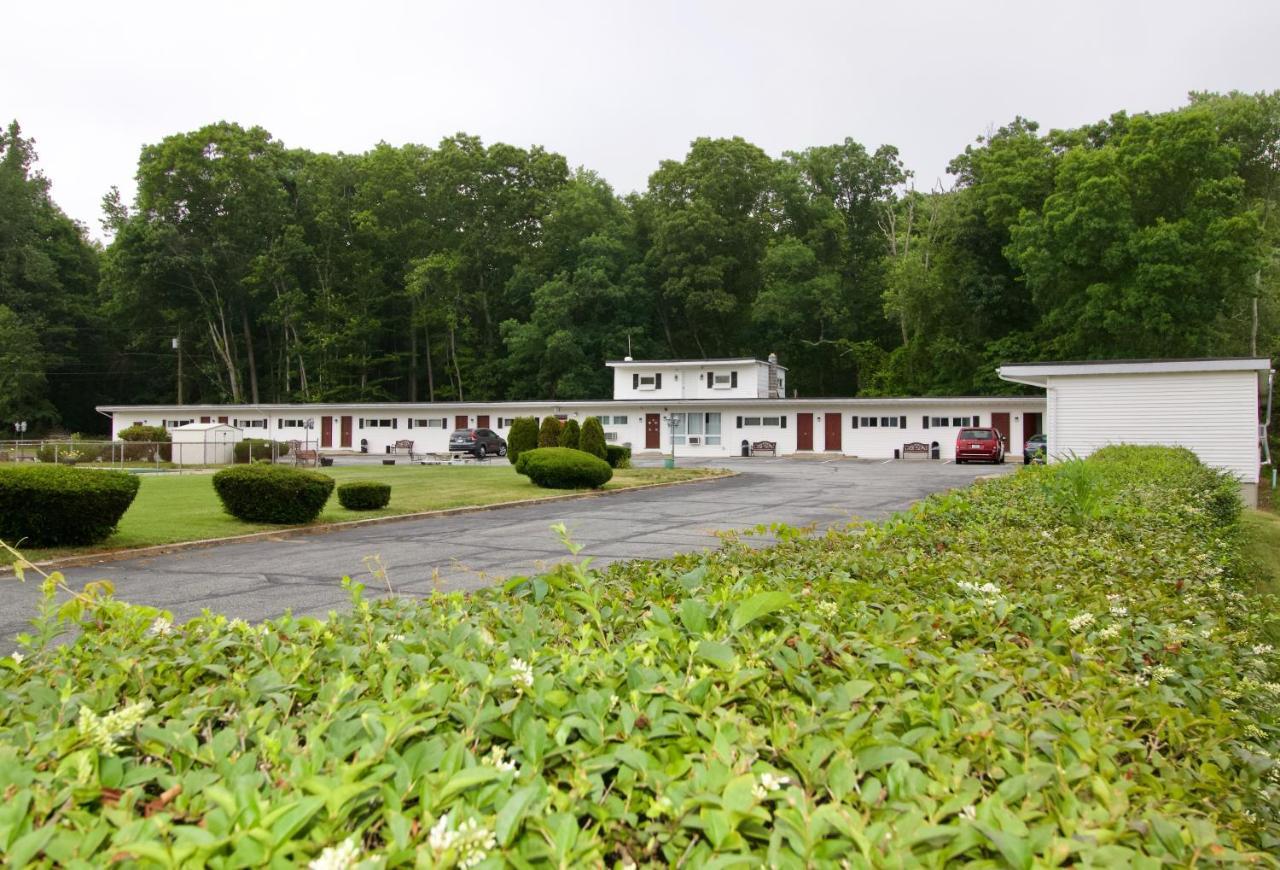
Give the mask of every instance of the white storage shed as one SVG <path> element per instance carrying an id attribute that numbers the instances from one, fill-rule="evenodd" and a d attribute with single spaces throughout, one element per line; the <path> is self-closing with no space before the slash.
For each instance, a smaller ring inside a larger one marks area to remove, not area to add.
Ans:
<path id="1" fill-rule="evenodd" d="M 1050 461 L 1072 455 L 1083 457 L 1108 444 L 1154 444 L 1188 447 L 1208 465 L 1232 472 L 1243 484 L 1257 484 L 1264 451 L 1260 409 L 1269 404 L 1271 367 L 1269 359 L 1247 358 L 1010 364 L 998 369 L 1003 380 L 1043 387 L 1046 391 L 1045 430 Z"/>
<path id="2" fill-rule="evenodd" d="M 220 465 L 234 463 L 234 445 L 243 438 L 242 429 L 223 423 L 191 423 L 173 429 L 170 433 L 172 441 L 172 461 L 180 465 Z"/>

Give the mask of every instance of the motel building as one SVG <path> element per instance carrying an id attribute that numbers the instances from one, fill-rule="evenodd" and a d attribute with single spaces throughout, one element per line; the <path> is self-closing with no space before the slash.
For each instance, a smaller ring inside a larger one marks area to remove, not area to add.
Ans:
<path id="1" fill-rule="evenodd" d="M 455 428 L 490 428 L 505 437 L 514 418 L 555 416 L 563 421 L 599 417 L 608 443 L 630 446 L 636 456 L 670 454 L 673 444 L 678 458 L 720 458 L 743 455 L 762 442 L 774 443 L 777 456 L 815 454 L 881 459 L 900 457 L 906 445 L 924 445 L 936 459 L 951 460 L 959 428 L 985 425 L 1003 432 L 1010 457 L 1019 458 L 1025 439 L 1042 431 L 1046 399 L 1035 397 L 787 398 L 787 371 L 772 354 L 769 359 L 625 360 L 606 362 L 613 373 L 612 400 L 555 401 L 102 406 L 97 409 L 112 419 L 112 437 L 133 424 L 160 425 L 171 431 L 190 424 L 226 424 L 242 431 L 243 436 L 300 442 L 323 453 L 392 454 L 397 441 L 412 441 L 414 453 L 448 453 L 448 437 Z"/>

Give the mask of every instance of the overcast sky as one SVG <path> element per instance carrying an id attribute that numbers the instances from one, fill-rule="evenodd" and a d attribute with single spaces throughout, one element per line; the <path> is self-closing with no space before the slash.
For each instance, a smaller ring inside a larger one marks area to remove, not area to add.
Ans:
<path id="1" fill-rule="evenodd" d="M 6 6 L 0 64 L 0 118 L 17 118 L 36 147 L 58 203 L 99 237 L 100 198 L 114 184 L 131 197 L 139 147 L 220 119 L 265 127 L 288 146 L 358 153 L 379 141 L 432 143 L 458 130 L 519 145 L 540 144 L 602 174 L 620 193 L 642 188 L 661 159 L 681 157 L 694 137 L 742 135 L 771 154 L 853 138 L 871 149 L 884 142 L 896 145 L 922 189 L 944 181 L 946 163 L 977 136 L 1021 113 L 1048 128 L 1076 126 L 1120 111 L 1163 110 L 1181 105 L 1188 90 L 1280 89 L 1280 1 L 1108 2 L 741 2 L 388 2 L 114 3 L 41 1 Z"/>

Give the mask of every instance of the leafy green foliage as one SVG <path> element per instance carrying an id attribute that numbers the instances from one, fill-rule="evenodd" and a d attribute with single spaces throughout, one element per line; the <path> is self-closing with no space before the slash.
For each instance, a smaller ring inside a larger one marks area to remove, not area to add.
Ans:
<path id="1" fill-rule="evenodd" d="M 588 418 L 584 423 L 581 430 L 579 447 L 582 451 L 603 459 L 607 459 L 606 445 L 603 427 L 599 418 L 594 416 Z"/>
<path id="2" fill-rule="evenodd" d="M 334 488 L 334 478 L 318 472 L 266 464 L 251 464 L 226 468 L 213 475 L 213 486 L 227 513 L 247 522 L 293 524 L 310 522 L 320 513 Z"/>
<path id="3" fill-rule="evenodd" d="M 623 445 L 606 445 L 606 459 L 611 468 L 618 469 L 631 468 L 631 448 Z"/>
<path id="4" fill-rule="evenodd" d="M 1280 663 L 1258 634 L 1275 601 L 1257 596 L 1241 567 L 1237 526 L 1201 506 L 1223 487 L 1184 451 L 1123 447 L 1094 457 L 1112 508 L 1084 530 L 1060 521 L 1048 465 L 932 498 L 884 523 L 814 535 L 777 527 L 772 548 L 730 539 L 720 551 L 590 570 L 571 563 L 493 590 L 367 601 L 352 582 L 352 610 L 323 619 L 288 616 L 256 626 L 210 614 L 174 627 L 165 614 L 96 596 L 69 602 L 63 615 L 85 627 L 66 645 L 43 644 L 61 625 L 52 591 L 23 659 L 0 659 L 0 786 L 8 791 L 0 825 L 9 863 L 129 860 L 215 865 L 306 864 L 328 849 L 394 866 L 482 861 L 528 865 L 895 865 L 1079 866 L 1267 862 L 1280 842 L 1276 789 Z"/>
<path id="5" fill-rule="evenodd" d="M 540 448 L 555 447 L 559 447 L 559 438 L 562 426 L 561 422 L 554 416 L 549 415 L 542 420 L 539 431 L 537 446 Z"/>
<path id="6" fill-rule="evenodd" d="M 123 450 L 124 460 L 129 461 L 156 461 L 157 457 L 162 461 L 171 461 L 171 436 L 163 426 L 150 426 L 135 424 L 120 430 L 117 434 L 117 439 L 128 443 Z"/>
<path id="7" fill-rule="evenodd" d="M 351 481 L 337 486 L 337 497 L 342 507 L 352 510 L 374 510 L 384 508 L 389 504 L 391 492 L 391 484 L 375 481 Z"/>
<path id="8" fill-rule="evenodd" d="M 537 448 L 539 432 L 537 421 L 532 417 L 520 417 L 513 420 L 507 435 L 507 458 L 513 466 L 523 452 Z"/>
<path id="9" fill-rule="evenodd" d="M 539 487 L 561 489 L 596 488 L 602 486 L 612 478 L 613 469 L 606 462 L 591 454 L 571 448 L 551 447 L 525 452 L 517 462 L 515 468 L 518 473 L 528 476 L 533 483 Z"/>
<path id="10" fill-rule="evenodd" d="M 0 468 L 0 539 L 14 546 L 57 546 L 95 543 L 109 537 L 136 496 L 140 483 L 138 476 L 122 472 L 70 468 L 63 465 L 35 465 Z"/>
<path id="11" fill-rule="evenodd" d="M 244 438 L 233 446 L 234 461 L 238 463 L 247 463 L 252 461 L 265 460 L 287 456 L 289 452 L 289 446 L 287 442 L 277 442 L 270 439 L 252 438 Z"/>
<path id="12" fill-rule="evenodd" d="M 573 449 L 580 449 L 581 429 L 579 423 L 574 419 L 569 419 L 564 424 L 561 429 L 558 440 L 558 446 Z"/>

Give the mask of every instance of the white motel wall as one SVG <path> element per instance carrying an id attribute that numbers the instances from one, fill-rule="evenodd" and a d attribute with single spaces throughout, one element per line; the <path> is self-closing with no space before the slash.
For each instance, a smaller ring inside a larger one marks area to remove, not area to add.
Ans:
<path id="1" fill-rule="evenodd" d="M 1051 460 L 1071 456 L 1085 457 L 1107 444 L 1153 444 L 1182 446 L 1193 450 L 1205 464 L 1231 472 L 1244 484 L 1257 484 L 1262 457 L 1262 411 L 1270 396 L 1270 359 L 1243 359 L 1173 360 L 1022 364 L 1002 366 L 998 372 L 1003 379 L 1045 388 L 1047 449 Z"/>
<path id="2" fill-rule="evenodd" d="M 958 429 L 971 425 L 992 426 L 1008 420 L 1010 454 L 1019 455 L 1024 437 L 1038 432 L 1045 401 L 1040 398 L 947 398 L 858 399 L 610 400 L 571 402 L 391 403 L 102 406 L 99 410 L 111 416 L 113 439 L 123 429 L 133 424 L 175 426 L 190 423 L 226 422 L 251 437 L 301 441 L 322 451 L 347 452 L 366 446 L 369 453 L 386 454 L 398 440 L 413 440 L 415 453 L 447 453 L 449 432 L 465 426 L 489 427 L 505 437 L 513 418 L 554 416 L 583 422 L 590 416 L 602 417 L 608 442 L 631 446 L 634 453 L 670 452 L 673 437 L 667 420 L 674 414 L 682 425 L 675 435 L 677 456 L 721 457 L 741 455 L 742 442 L 774 441 L 779 455 L 826 452 L 865 458 L 892 458 L 906 443 L 919 442 L 938 447 L 940 459 L 952 459 Z"/>

